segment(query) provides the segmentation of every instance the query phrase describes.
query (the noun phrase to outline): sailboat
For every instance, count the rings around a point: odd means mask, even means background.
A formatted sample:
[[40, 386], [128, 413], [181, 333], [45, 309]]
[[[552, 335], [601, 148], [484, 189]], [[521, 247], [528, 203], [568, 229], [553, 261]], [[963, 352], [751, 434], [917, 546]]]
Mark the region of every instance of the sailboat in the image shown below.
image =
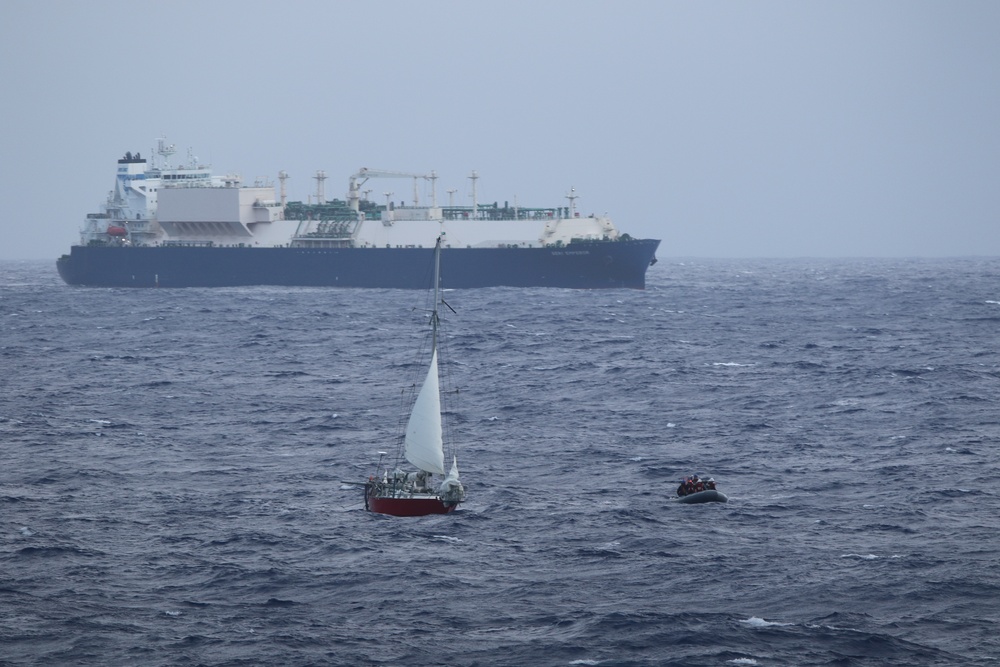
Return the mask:
[[[406, 461], [417, 468], [417, 472], [405, 472], [398, 467], [403, 463], [397, 454], [395, 470], [381, 467], [385, 452], [381, 452], [375, 473], [364, 484], [365, 508], [373, 512], [397, 516], [420, 516], [449, 513], [465, 500], [465, 491], [459, 479], [457, 456], [453, 455], [450, 471], [445, 475], [444, 443], [441, 412], [441, 395], [438, 362], [438, 351], [440, 264], [442, 237], [438, 236], [434, 254], [433, 303], [431, 318], [431, 347], [429, 369], [412, 407], [401, 448]], [[435, 475], [444, 478], [439, 482]]]

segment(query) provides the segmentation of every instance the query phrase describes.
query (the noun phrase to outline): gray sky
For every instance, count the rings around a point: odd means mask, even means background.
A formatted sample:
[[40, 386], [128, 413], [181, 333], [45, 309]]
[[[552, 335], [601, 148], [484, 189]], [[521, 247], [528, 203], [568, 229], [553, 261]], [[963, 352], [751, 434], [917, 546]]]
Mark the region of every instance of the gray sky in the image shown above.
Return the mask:
[[[1000, 255], [1000, 3], [991, 1], [780, 1], [370, 0], [364, 2], [219, 0], [193, 2], [5, 0], [0, 7], [2, 259], [55, 259], [77, 241], [81, 221], [113, 188], [116, 160], [127, 151], [147, 153], [161, 134], [221, 172], [239, 172], [247, 182], [288, 170], [290, 199], [305, 199], [315, 191], [314, 171], [327, 171], [326, 196], [343, 198], [348, 176], [362, 166], [408, 172], [438, 171], [438, 197], [457, 187], [456, 203], [469, 203], [469, 171], [479, 171], [479, 201], [561, 206], [571, 185], [577, 189], [581, 213], [609, 213], [624, 232], [662, 239], [659, 257], [788, 257]], [[411, 183], [379, 181], [373, 187], [410, 199]]]

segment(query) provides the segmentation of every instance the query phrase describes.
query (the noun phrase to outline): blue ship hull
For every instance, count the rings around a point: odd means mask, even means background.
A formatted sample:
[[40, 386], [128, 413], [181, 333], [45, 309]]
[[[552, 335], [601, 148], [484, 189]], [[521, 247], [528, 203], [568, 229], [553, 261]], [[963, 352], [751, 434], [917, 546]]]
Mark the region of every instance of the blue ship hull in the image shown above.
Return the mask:
[[[340, 248], [156, 246], [131, 247], [92, 245], [74, 247], [56, 262], [59, 274], [70, 285], [113, 287], [216, 287], [260, 285], [430, 289], [432, 280], [433, 248]], [[645, 288], [645, 273], [654, 260], [659, 240], [624, 240], [609, 242], [572, 243], [561, 247], [445, 248], [441, 254], [441, 284], [447, 288], [515, 287], [606, 288]]]

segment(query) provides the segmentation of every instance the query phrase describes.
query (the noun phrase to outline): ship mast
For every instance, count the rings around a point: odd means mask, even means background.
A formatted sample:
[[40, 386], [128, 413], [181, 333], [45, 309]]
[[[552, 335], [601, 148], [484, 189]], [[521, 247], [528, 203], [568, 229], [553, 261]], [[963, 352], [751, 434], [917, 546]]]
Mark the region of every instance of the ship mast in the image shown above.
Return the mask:
[[477, 181], [479, 177], [477, 171], [473, 170], [471, 174], [468, 178], [472, 181], [472, 219], [478, 219]]
[[325, 181], [327, 176], [324, 170], [317, 170], [316, 174], [313, 178], [317, 181], [317, 193], [316, 195], [318, 204], [326, 204], [325, 195]]
[[174, 144], [167, 144], [165, 138], [157, 138], [157, 152], [163, 160], [163, 164], [159, 166], [164, 170], [170, 170], [170, 159], [173, 154], [177, 152]]
[[280, 191], [280, 200], [282, 211], [286, 208], [287, 201], [286, 182], [289, 176], [286, 170], [279, 171]]
[[565, 195], [565, 198], [569, 200], [570, 204], [568, 210], [568, 218], [576, 218], [575, 200], [580, 197], [575, 194], [575, 187], [571, 187], [570, 194]]

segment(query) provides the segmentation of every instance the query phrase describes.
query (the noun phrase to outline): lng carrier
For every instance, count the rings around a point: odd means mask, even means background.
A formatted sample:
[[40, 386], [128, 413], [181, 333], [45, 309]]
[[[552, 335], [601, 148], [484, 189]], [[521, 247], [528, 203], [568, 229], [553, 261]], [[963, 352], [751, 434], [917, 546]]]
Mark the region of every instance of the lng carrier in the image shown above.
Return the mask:
[[[266, 285], [429, 289], [432, 280], [431, 267], [435, 239], [442, 234], [441, 285], [447, 288], [491, 287], [644, 288], [646, 271], [654, 262], [659, 240], [630, 238], [604, 216], [582, 216], [576, 211], [574, 190], [567, 195], [568, 205], [554, 208], [526, 208], [508, 203], [481, 204], [477, 200], [477, 172], [471, 174], [472, 206], [442, 205], [436, 200], [437, 173], [416, 174], [363, 168], [350, 176], [345, 200], [325, 199], [325, 171], [316, 172], [316, 194], [308, 202], [286, 201], [286, 172], [279, 172], [279, 192], [269, 183], [244, 184], [238, 175], [217, 175], [191, 155], [183, 165], [171, 165], [175, 147], [161, 138], [151, 160], [131, 151], [119, 159], [115, 184], [100, 212], [86, 215], [79, 244], [57, 260], [59, 274], [67, 284], [112, 287], [206, 287]], [[412, 203], [396, 202], [385, 192], [385, 202], [370, 201], [363, 187], [371, 178], [413, 179]], [[430, 185], [430, 205], [420, 205], [418, 184]]]

